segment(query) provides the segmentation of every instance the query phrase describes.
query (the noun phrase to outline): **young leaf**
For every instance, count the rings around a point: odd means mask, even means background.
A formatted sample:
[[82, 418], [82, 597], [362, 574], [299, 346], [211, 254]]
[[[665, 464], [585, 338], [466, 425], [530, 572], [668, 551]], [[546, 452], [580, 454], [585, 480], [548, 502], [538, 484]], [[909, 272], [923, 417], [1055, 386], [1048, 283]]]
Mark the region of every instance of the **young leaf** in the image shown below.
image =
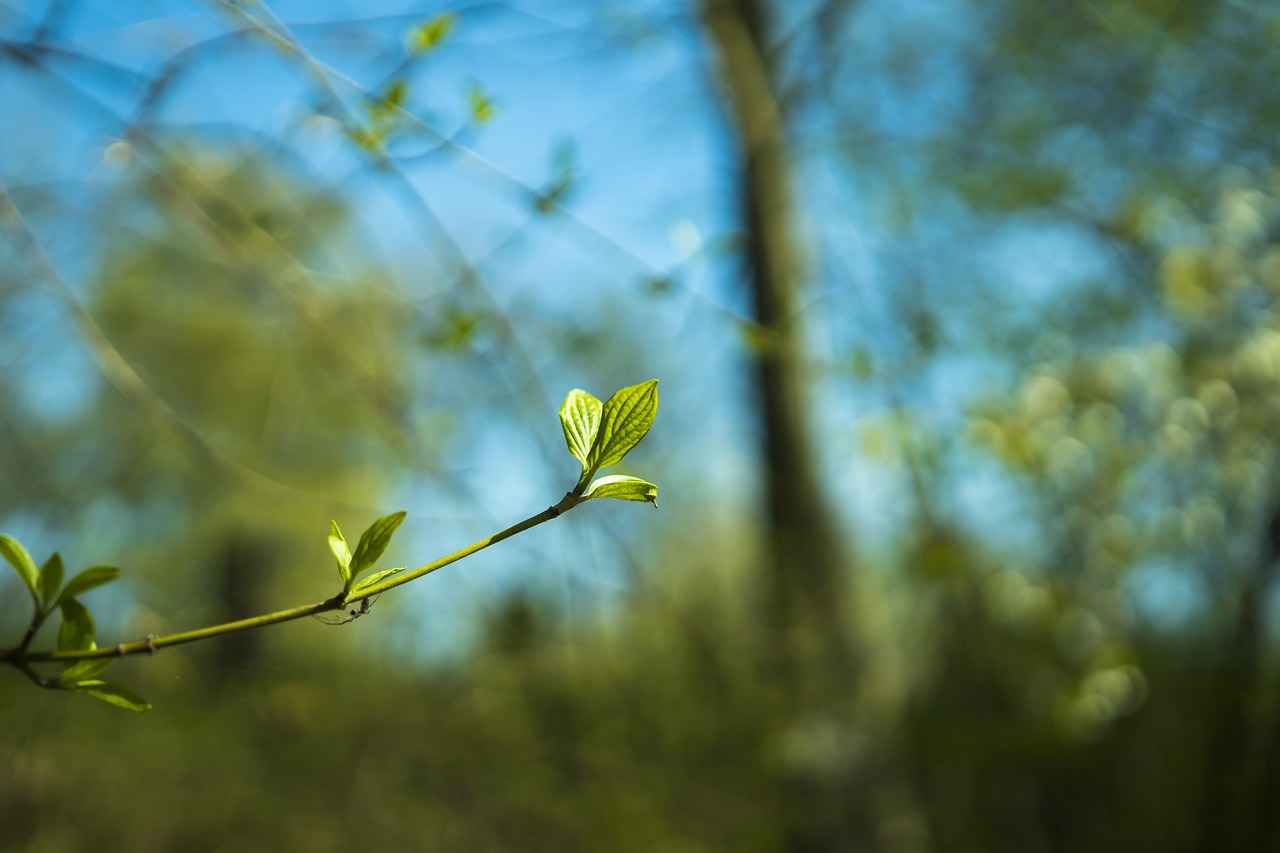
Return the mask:
[[75, 598], [83, 593], [100, 586], [110, 583], [119, 577], [122, 571], [118, 568], [111, 566], [95, 566], [87, 569], [78, 574], [69, 581], [58, 597], [57, 604]]
[[335, 520], [331, 520], [331, 532], [328, 538], [329, 547], [336, 559], [341, 576], [345, 584], [349, 584], [352, 579], [351, 566], [351, 552]]
[[408, 514], [405, 510], [379, 518], [363, 533], [352, 558], [350, 578], [354, 579], [376, 563], [388, 546], [394, 533]]
[[353, 586], [347, 597], [350, 600], [358, 595], [361, 591], [369, 588], [381, 581], [405, 570], [408, 567], [400, 567], [391, 569], [379, 571], [361, 580]]
[[656, 485], [634, 477], [622, 475], [610, 475], [595, 480], [585, 494], [584, 498], [610, 498], [653, 503], [655, 507], [658, 490]]
[[62, 560], [59, 554], [55, 552], [49, 558], [39, 571], [39, 583], [40, 595], [44, 605], [44, 612], [46, 613], [52, 610], [64, 575], [64, 568]]
[[572, 455], [585, 466], [600, 423], [602, 404], [596, 397], [580, 389], [573, 389], [566, 397], [559, 414], [567, 446]]
[[72, 662], [65, 667], [59, 676], [59, 680], [66, 683], [72, 683], [95, 677], [106, 669], [113, 662], [111, 658], [98, 658]]
[[586, 467], [592, 471], [618, 463], [633, 448], [645, 437], [653, 422], [658, 408], [657, 379], [619, 389], [603, 404], [600, 425], [588, 458]]
[[15, 570], [30, 593], [34, 602], [39, 606], [39, 600], [37, 587], [38, 581], [38, 570], [32, 558], [25, 548], [15, 539], [7, 535], [0, 535], [0, 552]]
[[58, 649], [62, 651], [77, 651], [95, 648], [95, 623], [89, 611], [75, 598], [64, 598], [60, 604], [62, 620], [58, 640]]
[[127, 689], [117, 685], [98, 680], [83, 680], [76, 683], [66, 685], [65, 689], [91, 696], [100, 700], [124, 709], [139, 712], [145, 712], [151, 709], [152, 705]]

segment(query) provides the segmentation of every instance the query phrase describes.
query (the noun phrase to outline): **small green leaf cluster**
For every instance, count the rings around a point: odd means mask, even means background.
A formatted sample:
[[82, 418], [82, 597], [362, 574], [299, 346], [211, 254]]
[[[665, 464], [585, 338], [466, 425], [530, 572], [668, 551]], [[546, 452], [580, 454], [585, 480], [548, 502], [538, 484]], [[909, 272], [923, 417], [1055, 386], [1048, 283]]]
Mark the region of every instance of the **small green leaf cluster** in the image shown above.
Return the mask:
[[572, 494], [584, 500], [605, 497], [656, 504], [658, 487], [654, 484], [632, 476], [612, 475], [593, 479], [600, 468], [618, 464], [647, 434], [656, 416], [658, 406], [657, 379], [621, 388], [602, 404], [596, 397], [580, 389], [570, 390], [560, 410], [560, 418], [569, 452], [581, 462], [581, 474]]
[[[89, 610], [78, 598], [86, 592], [114, 581], [121, 575], [120, 569], [112, 566], [93, 566], [77, 574], [64, 584], [64, 564], [56, 551], [39, 569], [26, 548], [10, 535], [0, 535], [0, 553], [16, 572], [32, 598], [34, 613], [20, 648], [25, 650], [48, 618], [56, 611], [60, 613], [61, 622], [58, 634], [58, 650], [63, 651], [82, 651], [95, 649], [95, 622]], [[142, 712], [151, 709], [151, 704], [121, 686], [103, 681], [97, 678], [113, 661], [109, 658], [95, 658], [66, 663], [56, 678], [32, 677], [43, 686], [85, 694], [125, 709]]]
[[353, 555], [336, 521], [331, 520], [330, 534], [328, 538], [329, 546], [336, 559], [340, 575], [344, 583], [342, 601], [349, 601], [359, 598], [361, 592], [407, 568], [399, 567], [380, 571], [361, 579], [362, 574], [372, 568], [385, 551], [396, 531], [408, 514], [405, 510], [377, 518], [361, 536]]

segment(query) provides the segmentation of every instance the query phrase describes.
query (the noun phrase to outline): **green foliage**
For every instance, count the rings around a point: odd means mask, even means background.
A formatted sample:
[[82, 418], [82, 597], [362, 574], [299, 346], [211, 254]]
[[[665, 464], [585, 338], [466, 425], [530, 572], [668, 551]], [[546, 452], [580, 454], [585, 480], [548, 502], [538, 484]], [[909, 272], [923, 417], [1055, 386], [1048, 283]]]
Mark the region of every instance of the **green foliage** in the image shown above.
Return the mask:
[[331, 521], [331, 529], [328, 539], [329, 546], [337, 562], [340, 575], [345, 584], [349, 585], [352, 581], [351, 563], [352, 555], [345, 539], [335, 519]]
[[567, 446], [573, 456], [581, 462], [585, 471], [594, 440], [600, 424], [602, 406], [599, 400], [587, 392], [580, 389], [573, 389], [566, 397], [560, 411], [560, 418]]
[[603, 405], [599, 424], [589, 455], [584, 465], [592, 471], [617, 464], [645, 437], [653, 422], [658, 408], [657, 379], [623, 388], [614, 393]]
[[[35, 610], [23, 644], [7, 653], [5, 661], [23, 670], [38, 684], [84, 694], [124, 709], [144, 712], [152, 706], [128, 690], [95, 678], [110, 665], [107, 658], [76, 655], [96, 650], [96, 623], [90, 611], [79, 600], [79, 595], [119, 578], [119, 568], [96, 565], [80, 573], [63, 586], [64, 569], [60, 554], [54, 553], [38, 571], [26, 549], [13, 537], [0, 537], [6, 559], [12, 564], [35, 600]], [[383, 570], [362, 578], [383, 555], [408, 512], [400, 511], [379, 517], [364, 531], [353, 554], [335, 519], [331, 521], [327, 540], [344, 584], [341, 594], [325, 601], [237, 621], [194, 632], [157, 637], [115, 647], [119, 655], [228, 634], [343, 608], [351, 601], [380, 594], [379, 585], [408, 570], [406, 566]], [[657, 408], [656, 380], [618, 390], [604, 405], [583, 391], [571, 391], [560, 411], [568, 446], [583, 467], [584, 484], [602, 464], [616, 464], [646, 435], [653, 421]], [[560, 503], [528, 519], [416, 569], [390, 586], [410, 581], [550, 519], [588, 498], [601, 497], [656, 503], [657, 486], [634, 477], [614, 476], [599, 478], [588, 490], [568, 493]], [[56, 655], [28, 655], [27, 647], [54, 608], [61, 612]], [[63, 661], [62, 673], [56, 680], [45, 679], [31, 669], [31, 662]]]
[[392, 537], [407, 515], [405, 510], [381, 517], [374, 521], [362, 535], [351, 561], [351, 577], [356, 578], [372, 567], [388, 547]]
[[634, 477], [616, 476], [603, 478], [592, 485], [592, 479], [600, 468], [618, 464], [647, 434], [656, 416], [658, 405], [657, 380], [650, 381], [619, 389], [604, 403], [582, 389], [574, 389], [567, 396], [560, 410], [560, 417], [568, 450], [581, 464], [581, 475], [573, 493], [585, 499], [607, 497], [656, 503], [657, 486]]
[[122, 572], [119, 568], [111, 566], [95, 566], [87, 569], [78, 574], [70, 580], [60, 593], [53, 605], [54, 606], [65, 600], [75, 598], [90, 590], [109, 583], [117, 579]]
[[611, 475], [598, 478], [591, 483], [583, 497], [590, 498], [604, 497], [652, 503], [656, 507], [657, 489], [656, 485], [635, 477], [623, 475]]
[[[33, 576], [27, 570], [35, 565], [25, 548], [13, 536], [0, 536], [5, 556], [24, 579], [30, 575], [33, 581], [29, 586], [36, 606], [23, 644], [10, 655], [19, 654], [24, 651], [53, 611], [59, 610], [61, 618], [57, 641], [57, 650], [65, 652], [89, 651], [95, 649], [95, 621], [89, 609], [79, 601], [77, 596], [117, 579], [121, 570], [108, 566], [95, 566], [80, 572], [63, 587], [64, 566], [60, 555], [55, 552]], [[33, 679], [43, 686], [83, 693], [124, 708], [141, 711], [149, 709], [148, 703], [121, 687], [94, 679], [111, 664], [109, 659], [85, 659], [66, 663], [56, 680], [47, 680], [33, 674]], [[22, 665], [21, 659], [10, 656], [10, 662]]]
[[379, 572], [359, 583], [360, 576], [373, 567], [389, 545], [392, 537], [407, 515], [406, 510], [377, 518], [361, 536], [353, 556], [335, 520], [331, 522], [331, 532], [328, 538], [329, 546], [337, 561], [340, 574], [344, 583], [344, 595], [348, 600], [362, 587], [366, 588], [402, 570], [398, 568]]
[[361, 580], [357, 581], [351, 588], [346, 598], [350, 600], [358, 598], [361, 592], [373, 587], [373, 586], [382, 581], [390, 578], [401, 572], [405, 571], [408, 567], [397, 567], [390, 569], [382, 570], [374, 573]]
[[[53, 686], [72, 692], [84, 694], [124, 709], [139, 712], [150, 711], [151, 704], [121, 686], [95, 678], [111, 664], [110, 659], [87, 659], [66, 664]], [[62, 620], [58, 638], [59, 651], [82, 651], [96, 648], [95, 636], [96, 626], [90, 611], [75, 598], [63, 597], [60, 606]]]

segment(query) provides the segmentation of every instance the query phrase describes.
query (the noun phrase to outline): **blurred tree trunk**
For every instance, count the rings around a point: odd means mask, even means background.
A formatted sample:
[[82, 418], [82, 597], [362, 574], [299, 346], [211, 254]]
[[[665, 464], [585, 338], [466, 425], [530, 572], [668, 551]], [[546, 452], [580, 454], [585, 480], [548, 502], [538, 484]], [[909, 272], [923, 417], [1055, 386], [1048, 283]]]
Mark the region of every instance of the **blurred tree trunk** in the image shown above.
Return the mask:
[[[770, 71], [764, 13], [758, 0], [702, 0], [702, 13], [719, 58], [721, 86], [740, 158], [740, 200], [755, 324], [754, 347], [758, 413], [763, 435], [765, 619], [769, 628], [764, 662], [784, 690], [784, 723], [800, 725], [816, 707], [822, 714], [842, 704], [854, 682], [851, 651], [843, 623], [843, 559], [832, 511], [821, 488], [810, 441], [809, 403], [800, 311], [803, 270], [795, 240], [785, 122]], [[802, 765], [780, 769], [776, 777], [787, 848], [805, 853], [866, 846], [869, 816], [859, 811], [844, 772], [832, 773]]]
[[784, 648], [805, 637], [818, 644], [823, 655], [845, 656], [847, 640], [841, 621], [843, 557], [833, 515], [820, 486], [809, 438], [808, 378], [803, 360], [800, 314], [802, 265], [795, 242], [785, 122], [771, 77], [762, 8], [758, 0], [702, 0], [703, 15], [718, 54], [724, 97], [741, 158], [741, 201], [754, 314], [760, 333], [755, 350], [759, 416], [763, 432], [766, 529], [766, 566], [770, 624], [780, 632]]

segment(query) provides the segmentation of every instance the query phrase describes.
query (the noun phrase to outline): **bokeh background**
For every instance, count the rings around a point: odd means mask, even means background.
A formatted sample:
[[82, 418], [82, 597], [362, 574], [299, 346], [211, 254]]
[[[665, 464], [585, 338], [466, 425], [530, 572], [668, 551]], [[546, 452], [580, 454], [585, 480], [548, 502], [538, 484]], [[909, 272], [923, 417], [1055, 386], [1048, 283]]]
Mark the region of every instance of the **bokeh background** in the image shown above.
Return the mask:
[[[335, 627], [312, 619], [115, 663], [108, 675], [156, 703], [140, 716], [0, 673], [0, 849], [19, 851], [335, 850], [1280, 851], [1280, 457], [1280, 50], [1280, 8], [1263, 0], [701, 0], [697, 2], [135, 2], [0, 0], [0, 527], [43, 558], [123, 567], [122, 582], [87, 595], [103, 643], [175, 631], [329, 597], [340, 583], [324, 540], [332, 517], [352, 536], [379, 514], [409, 510], [385, 565], [417, 565], [547, 507], [577, 479], [555, 415], [565, 393], [661, 380], [658, 423], [622, 469], [660, 484], [660, 509], [601, 500], [379, 599], [363, 618]], [[15, 646], [29, 619], [27, 595], [12, 575], [0, 580], [0, 625]]]

